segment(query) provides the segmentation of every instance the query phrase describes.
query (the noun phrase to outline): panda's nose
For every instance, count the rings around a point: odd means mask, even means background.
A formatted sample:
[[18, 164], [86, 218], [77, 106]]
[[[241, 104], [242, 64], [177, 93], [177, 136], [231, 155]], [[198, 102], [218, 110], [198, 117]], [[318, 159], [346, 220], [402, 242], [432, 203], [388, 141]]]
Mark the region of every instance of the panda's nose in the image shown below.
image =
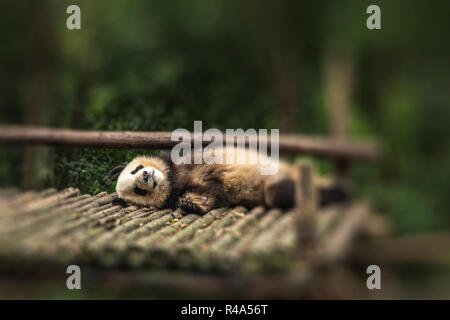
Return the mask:
[[143, 179], [146, 184], [148, 181], [149, 175], [147, 171], [143, 171]]

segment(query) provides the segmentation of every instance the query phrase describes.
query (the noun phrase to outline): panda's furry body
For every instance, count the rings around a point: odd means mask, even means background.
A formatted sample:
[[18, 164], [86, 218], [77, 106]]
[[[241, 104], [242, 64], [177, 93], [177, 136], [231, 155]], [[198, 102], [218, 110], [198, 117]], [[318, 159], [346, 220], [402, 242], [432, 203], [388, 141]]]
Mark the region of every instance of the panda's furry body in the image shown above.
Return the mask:
[[[120, 166], [113, 169], [110, 174], [110, 178], [117, 181], [116, 189], [118, 197], [129, 203], [145, 206], [174, 209], [180, 207], [188, 212], [203, 214], [215, 208], [237, 205], [252, 207], [259, 205], [270, 207], [289, 208], [294, 206], [295, 190], [295, 172], [289, 165], [281, 161], [276, 164], [279, 168], [277, 173], [273, 175], [261, 175], [262, 162], [266, 168], [272, 159], [259, 155], [248, 149], [235, 149], [233, 161], [227, 161], [227, 149], [214, 150], [215, 154], [221, 153], [225, 164], [175, 164], [171, 161], [169, 153], [156, 157], [137, 157], [125, 166]], [[245, 159], [243, 164], [237, 162], [237, 152], [243, 152]], [[253, 165], [248, 159], [253, 156], [257, 156], [252, 159], [264, 159]]]

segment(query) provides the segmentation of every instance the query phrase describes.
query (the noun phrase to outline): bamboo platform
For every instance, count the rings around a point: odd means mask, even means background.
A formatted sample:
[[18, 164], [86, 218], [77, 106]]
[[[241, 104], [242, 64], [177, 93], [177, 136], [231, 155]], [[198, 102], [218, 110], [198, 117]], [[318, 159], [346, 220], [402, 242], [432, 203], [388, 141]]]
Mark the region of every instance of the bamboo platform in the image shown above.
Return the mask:
[[[367, 204], [352, 201], [348, 203], [319, 210], [317, 198], [318, 188], [322, 182], [310, 162], [298, 164], [299, 176], [296, 191], [296, 207], [287, 211], [259, 207], [246, 209], [242, 207], [216, 209], [203, 216], [194, 215], [177, 210], [160, 210], [132, 206], [125, 208], [112, 204], [116, 195], [104, 192], [94, 195], [80, 194], [79, 189], [69, 188], [63, 190], [21, 191], [14, 189], [0, 189], [0, 287], [8, 288], [7, 298], [17, 291], [17, 297], [41, 297], [41, 287], [54, 286], [64, 291], [61, 296], [67, 297], [65, 283], [67, 266], [74, 263], [80, 266], [86, 279], [84, 293], [93, 292], [94, 296], [104, 296], [114, 291], [117, 296], [128, 291], [127, 297], [148, 298], [151, 293], [154, 297], [239, 298], [306, 298], [356, 296], [366, 293], [365, 281], [355, 279], [343, 266], [351, 259], [352, 251], [362, 237], [370, 240], [386, 232], [385, 222], [371, 212]], [[38, 144], [75, 147], [145, 149], [169, 149], [180, 141], [172, 141], [170, 132], [107, 132], [71, 130], [48, 128], [1, 126], [0, 144], [29, 145]], [[382, 155], [382, 151], [375, 143], [344, 140], [333, 137], [308, 137], [281, 135], [279, 143], [280, 154], [307, 154], [331, 159], [335, 165], [336, 171], [334, 182], [346, 189], [348, 164], [355, 161], [377, 161]], [[224, 135], [224, 139], [236, 142], [236, 137]], [[331, 289], [329, 282], [343, 284]], [[203, 146], [211, 141], [201, 140]], [[97, 292], [102, 287], [108, 291]], [[342, 287], [351, 290], [344, 293]], [[246, 138], [245, 145], [251, 141]]]
[[203, 216], [184, 213], [180, 211], [162, 210], [132, 206], [124, 208], [112, 203], [115, 194], [100, 193], [94, 196], [80, 193], [78, 189], [68, 188], [60, 191], [49, 189], [38, 192], [30, 191], [22, 192], [12, 189], [0, 189], [0, 257], [3, 267], [31, 268], [37, 264], [63, 265], [74, 264], [97, 266], [104, 268], [165, 269], [193, 270], [207, 272], [223, 273], [288, 272], [296, 262], [304, 260], [322, 264], [340, 259], [355, 236], [367, 229], [369, 216], [366, 206], [360, 205], [334, 207], [317, 213], [316, 229], [318, 242], [304, 247], [299, 244], [296, 212], [257, 207], [247, 211], [244, 207], [216, 209]]

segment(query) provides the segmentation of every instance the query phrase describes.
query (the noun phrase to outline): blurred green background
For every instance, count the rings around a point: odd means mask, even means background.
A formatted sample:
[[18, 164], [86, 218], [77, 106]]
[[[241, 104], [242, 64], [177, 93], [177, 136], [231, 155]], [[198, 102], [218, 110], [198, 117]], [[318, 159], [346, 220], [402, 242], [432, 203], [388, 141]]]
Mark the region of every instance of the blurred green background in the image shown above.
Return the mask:
[[[379, 165], [355, 165], [351, 172], [357, 183], [359, 196], [369, 198], [379, 210], [389, 216], [397, 233], [447, 229], [450, 225], [450, 128], [450, 72], [449, 68], [450, 44], [448, 40], [450, 1], [283, 1], [189, 1], [107, 0], [85, 1], [42, 0], [38, 1], [1, 1], [0, 6], [0, 71], [0, 123], [5, 124], [41, 125], [76, 129], [166, 131], [182, 128], [193, 129], [193, 120], [203, 120], [203, 128], [279, 128], [284, 133], [349, 135], [356, 138], [375, 138], [382, 142], [387, 152], [386, 159]], [[143, 152], [134, 151], [1, 146], [0, 186], [16, 186], [26, 189], [77, 187], [83, 192], [113, 191], [114, 186], [107, 178], [108, 169]], [[382, 30], [366, 29], [366, 8], [374, 3], [381, 7]], [[68, 30], [66, 9], [71, 3], [81, 6], [81, 30]], [[344, 132], [331, 121], [333, 109], [346, 124]], [[323, 173], [331, 173], [332, 166], [324, 160], [317, 163]]]

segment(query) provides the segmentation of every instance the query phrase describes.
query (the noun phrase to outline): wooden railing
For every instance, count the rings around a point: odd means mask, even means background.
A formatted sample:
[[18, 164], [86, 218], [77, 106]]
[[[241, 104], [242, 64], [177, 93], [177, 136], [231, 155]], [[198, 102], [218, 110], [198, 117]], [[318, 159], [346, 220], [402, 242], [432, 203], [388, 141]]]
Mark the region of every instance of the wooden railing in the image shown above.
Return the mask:
[[[180, 142], [171, 140], [171, 132], [137, 132], [89, 131], [38, 127], [16, 126], [0, 126], [0, 144], [36, 144], [62, 146], [95, 148], [128, 149], [169, 149]], [[279, 142], [279, 152], [286, 154], [305, 154], [345, 160], [378, 160], [381, 156], [380, 148], [374, 143], [370, 141], [361, 142], [345, 141], [339, 139], [318, 137], [309, 137], [294, 135], [280, 135]], [[236, 137], [224, 135], [224, 142]], [[208, 144], [212, 141], [202, 140], [203, 146]], [[270, 136], [267, 144], [270, 148]], [[245, 144], [248, 145], [248, 137]]]

